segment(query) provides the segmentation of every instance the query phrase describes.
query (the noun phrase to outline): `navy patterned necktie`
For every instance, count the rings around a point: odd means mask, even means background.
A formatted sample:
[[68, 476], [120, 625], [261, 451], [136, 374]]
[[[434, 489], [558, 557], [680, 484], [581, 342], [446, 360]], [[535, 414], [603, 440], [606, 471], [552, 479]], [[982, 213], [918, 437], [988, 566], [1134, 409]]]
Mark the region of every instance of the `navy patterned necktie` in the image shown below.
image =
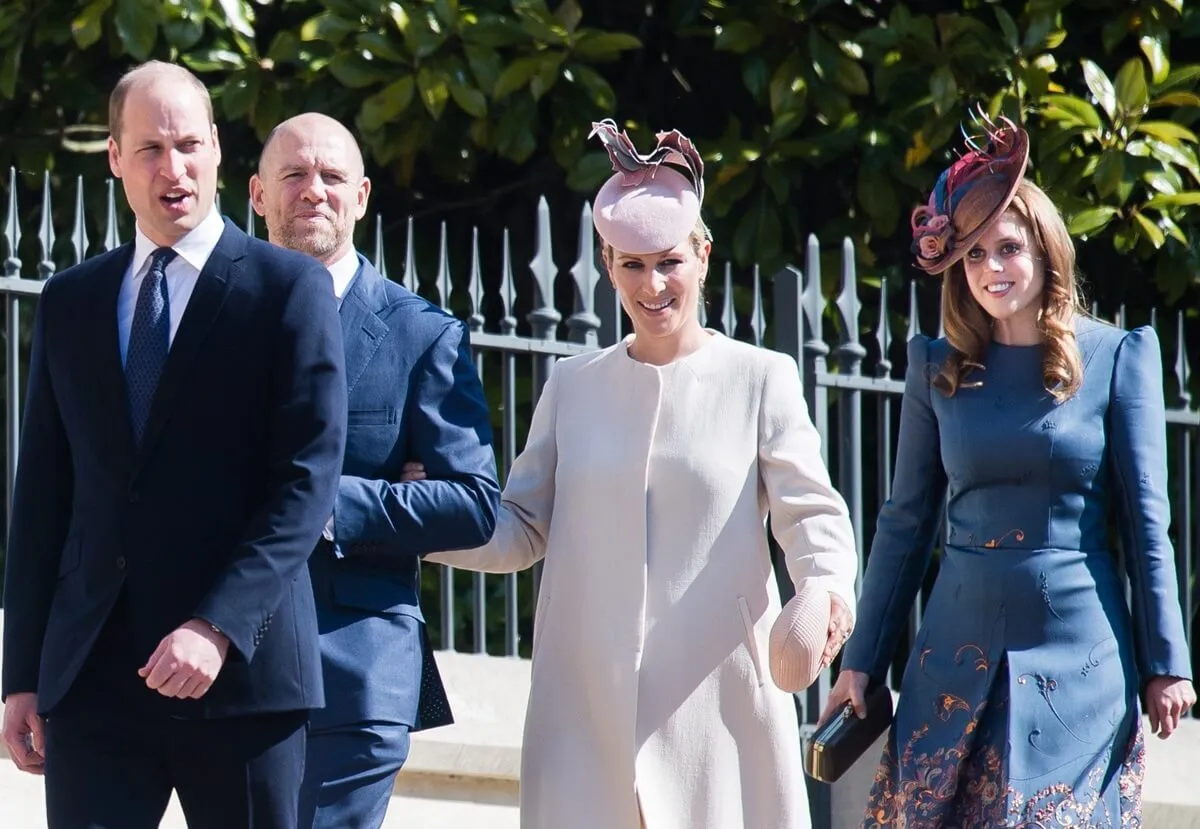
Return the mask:
[[151, 254], [149, 270], [141, 283], [129, 335], [125, 367], [125, 374], [135, 445], [140, 445], [153, 398], [167, 357], [170, 341], [170, 314], [168, 290], [165, 275], [166, 266], [177, 256], [172, 248], [160, 247]]

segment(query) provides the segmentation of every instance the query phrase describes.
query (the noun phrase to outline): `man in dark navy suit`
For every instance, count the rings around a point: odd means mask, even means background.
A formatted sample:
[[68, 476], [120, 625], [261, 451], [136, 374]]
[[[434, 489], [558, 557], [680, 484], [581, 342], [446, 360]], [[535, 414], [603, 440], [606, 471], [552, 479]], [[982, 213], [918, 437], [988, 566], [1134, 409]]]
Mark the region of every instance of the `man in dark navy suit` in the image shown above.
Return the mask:
[[175, 789], [190, 827], [295, 829], [309, 709], [323, 705], [317, 626], [307, 560], [334, 504], [345, 441], [345, 376], [341, 331], [326, 272], [309, 258], [250, 238], [220, 217], [213, 205], [221, 150], [207, 90], [180, 66], [150, 62], [124, 75], [111, 96], [109, 158], [137, 220], [135, 240], [51, 277], [38, 304], [7, 558], [3, 657], [4, 739], [17, 767], [44, 775], [50, 829], [147, 829], [157, 826]]
[[[471, 356], [466, 325], [380, 274], [353, 248], [353, 227], [365, 213], [370, 187], [356, 141], [339, 122], [312, 112], [283, 122], [268, 137], [249, 191], [256, 211], [265, 218], [271, 242], [308, 253], [327, 266], [340, 310], [348, 385], [348, 438], [337, 498], [321, 544], [310, 559], [318, 615], [327, 707], [313, 714], [301, 808], [301, 828], [364, 829], [382, 824], [396, 775], [407, 757], [410, 731], [450, 723], [450, 712], [417, 599], [419, 556], [442, 549], [479, 546], [491, 537], [499, 500], [488, 411]], [[431, 479], [413, 483], [398, 482], [406, 459], [422, 462]]]

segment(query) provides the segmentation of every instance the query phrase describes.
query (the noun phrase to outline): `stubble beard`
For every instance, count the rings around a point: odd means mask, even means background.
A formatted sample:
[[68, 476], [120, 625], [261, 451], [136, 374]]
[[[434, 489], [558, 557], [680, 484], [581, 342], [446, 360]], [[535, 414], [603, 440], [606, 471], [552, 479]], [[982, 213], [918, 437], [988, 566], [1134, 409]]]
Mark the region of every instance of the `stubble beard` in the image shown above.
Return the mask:
[[326, 258], [337, 251], [343, 244], [347, 236], [344, 230], [332, 224], [322, 227], [309, 227], [306, 232], [298, 232], [291, 220], [284, 222], [279, 235], [283, 246], [309, 255], [324, 262]]

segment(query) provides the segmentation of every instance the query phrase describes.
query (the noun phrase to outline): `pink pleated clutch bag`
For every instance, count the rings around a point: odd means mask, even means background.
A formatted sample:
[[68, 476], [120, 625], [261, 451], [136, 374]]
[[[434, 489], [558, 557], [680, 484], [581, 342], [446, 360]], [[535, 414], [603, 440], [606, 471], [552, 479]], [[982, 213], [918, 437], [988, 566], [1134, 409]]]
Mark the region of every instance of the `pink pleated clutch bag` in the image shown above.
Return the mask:
[[786, 692], [795, 693], [807, 689], [817, 678], [821, 670], [821, 660], [827, 640], [830, 621], [830, 594], [826, 589], [803, 582], [795, 596], [784, 606], [770, 633], [768, 657], [771, 676], [777, 687]]

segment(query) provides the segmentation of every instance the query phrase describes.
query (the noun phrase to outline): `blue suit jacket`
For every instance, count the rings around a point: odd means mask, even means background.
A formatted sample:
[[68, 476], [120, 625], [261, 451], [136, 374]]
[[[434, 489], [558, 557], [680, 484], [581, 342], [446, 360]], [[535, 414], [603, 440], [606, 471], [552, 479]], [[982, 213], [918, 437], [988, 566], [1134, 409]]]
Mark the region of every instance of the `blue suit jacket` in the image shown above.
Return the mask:
[[[327, 694], [327, 708], [314, 714], [314, 728], [372, 720], [428, 728], [453, 721], [427, 637], [418, 599], [419, 557], [433, 551], [479, 546], [493, 533], [499, 498], [489, 414], [470, 352], [468, 330], [463, 323], [381, 275], [360, 256], [360, 268], [340, 308], [348, 383], [348, 439], [335, 510], [334, 545], [322, 545], [310, 561], [319, 618]], [[423, 462], [428, 480], [398, 484], [404, 461]]]
[[53, 708], [71, 687], [122, 589], [136, 651], [148, 658], [163, 637], [192, 616], [210, 620], [228, 635], [232, 643], [226, 664], [204, 699], [166, 701], [181, 716], [221, 716], [304, 709], [323, 704], [315, 612], [306, 562], [332, 509], [345, 441], [345, 378], [341, 334], [327, 272], [307, 257], [252, 239], [229, 223], [200, 275], [169, 352], [140, 449], [134, 447], [116, 323], [117, 294], [133, 252], [132, 242], [66, 270], [48, 280], [38, 304], [6, 566], [3, 694], [37, 691], [42, 712]]

